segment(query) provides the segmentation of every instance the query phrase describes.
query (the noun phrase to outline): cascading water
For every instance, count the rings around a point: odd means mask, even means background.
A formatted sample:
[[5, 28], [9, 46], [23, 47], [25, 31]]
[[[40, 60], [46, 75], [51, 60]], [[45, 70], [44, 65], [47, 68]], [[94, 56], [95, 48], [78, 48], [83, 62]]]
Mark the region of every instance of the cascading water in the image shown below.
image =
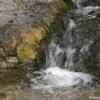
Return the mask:
[[[48, 81], [48, 85], [52, 87], [63, 87], [75, 85], [80, 84], [85, 84], [86, 86], [86, 83], [92, 82], [92, 76], [87, 74], [83, 73], [74, 72], [74, 67], [73, 56], [76, 50], [76, 48], [73, 48], [72, 32], [71, 34], [71, 32], [73, 28], [75, 28], [76, 25], [72, 19], [69, 19], [68, 30], [65, 30], [69, 32], [67, 33], [66, 31], [67, 37], [67, 43], [66, 41], [67, 45], [64, 47], [60, 47], [60, 44], [56, 44], [53, 40], [51, 43], [49, 47], [49, 54], [47, 56], [47, 66], [48, 66], [47, 70], [43, 71], [47, 74], [43, 77], [43, 79]], [[63, 61], [64, 59], [65, 57], [65, 61]], [[64, 67], [63, 68], [63, 69], [60, 68]]]
[[[58, 38], [57, 34], [53, 36], [52, 37], [50, 45], [48, 47], [48, 51], [46, 57], [46, 63], [47, 69], [43, 71], [39, 72], [42, 75], [36, 79], [31, 79], [32, 82], [36, 85], [35, 88], [41, 88], [60, 87], [67, 87], [69, 86], [81, 84], [86, 85], [89, 83], [92, 83], [92, 79], [94, 78], [92, 75], [84, 73], [82, 72], [88, 72], [86, 67], [85, 66], [86, 61], [90, 53], [92, 52], [90, 48], [97, 39], [98, 41], [99, 40], [99, 36], [96, 40], [97, 37], [95, 37], [93, 33], [95, 32], [98, 36], [99, 29], [100, 27], [98, 23], [97, 22], [98, 18], [97, 17], [100, 10], [100, 7], [96, 6], [97, 7], [91, 6], [82, 7], [82, 2], [84, 2], [87, 0], [81, 1], [83, 0], [72, 0], [74, 5], [75, 3], [77, 8], [74, 10], [69, 10], [67, 16], [63, 18], [65, 29], [61, 34], [63, 34], [59, 37]], [[84, 57], [87, 56], [87, 58]], [[90, 13], [92, 12], [93, 14]], [[92, 24], [93, 26], [90, 25]], [[92, 62], [91, 58], [90, 59]], [[87, 63], [86, 66], [88, 65]], [[32, 86], [34, 87], [33, 84]], [[98, 47], [97, 49], [99, 49]]]
[[81, 9], [82, 8], [81, 3], [85, 0], [72, 0], [72, 2], [76, 5], [78, 9]]
[[[69, 20], [68, 30], [65, 30], [69, 32], [65, 34], [67, 34], [67, 35], [66, 39], [69, 41], [64, 41], [67, 43], [66, 47], [60, 47], [60, 44], [56, 44], [53, 40], [51, 43], [49, 47], [49, 55], [47, 55], [47, 66], [52, 67], [56, 66], [60, 67], [64, 66], [65, 69], [70, 70], [71, 70], [71, 69], [73, 65], [73, 54], [74, 54], [76, 50], [77, 49], [73, 48], [73, 43], [71, 31], [76, 25], [72, 19]], [[66, 58], [65, 62], [64, 60], [63, 62], [64, 58]], [[65, 38], [64, 36], [63, 38]]]

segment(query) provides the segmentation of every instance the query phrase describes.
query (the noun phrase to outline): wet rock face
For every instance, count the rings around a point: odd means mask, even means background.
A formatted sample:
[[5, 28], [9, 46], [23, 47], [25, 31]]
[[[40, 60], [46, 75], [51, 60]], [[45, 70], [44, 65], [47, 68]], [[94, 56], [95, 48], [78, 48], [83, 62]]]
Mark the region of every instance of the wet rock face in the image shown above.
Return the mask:
[[[9, 64], [13, 66], [20, 63], [25, 62], [23, 63], [31, 62], [36, 58], [37, 54], [38, 43], [45, 37], [48, 29], [47, 26], [50, 27], [50, 24], [53, 22], [55, 14], [58, 13], [60, 8], [62, 8], [66, 7], [65, 2], [64, 4], [63, 0], [59, 1], [59, 0], [22, 0], [0, 0], [0, 64], [1, 62], [0, 67], [4, 68], [3, 67], [3, 65], [8, 68]], [[8, 58], [11, 57], [11, 58], [9, 61]]]
[[81, 4], [84, 6], [90, 6], [88, 5], [93, 6], [100, 6], [100, 0], [83, 0], [85, 1]]
[[[78, 72], [82, 71], [87, 73], [88, 72], [94, 75], [99, 76], [100, 76], [100, 21], [100, 17], [98, 17], [100, 12], [100, 8], [98, 7], [92, 6], [96, 9], [88, 10], [87, 11], [87, 7], [89, 9], [90, 6], [85, 7], [80, 9], [82, 10], [75, 8], [77, 9], [70, 8], [72, 9], [68, 11], [63, 14], [59, 15], [58, 18], [59, 20], [56, 19], [56, 20], [55, 24], [51, 27], [51, 31], [49, 32], [53, 33], [51, 37], [52, 38], [51, 40], [52, 42], [52, 39], [55, 44], [59, 44], [60, 49], [64, 50], [64, 49], [66, 50], [68, 46], [74, 50], [75, 50], [74, 55], [73, 53], [73, 58], [72, 60], [73, 64], [70, 68], [69, 70], [77, 71]], [[67, 60], [66, 51], [62, 52], [64, 53], [59, 54], [59, 58], [57, 64], [62, 67], [65, 68], [67, 68], [68, 65], [65, 66]], [[60, 58], [60, 57], [64, 60], [59, 60]], [[91, 5], [91, 3], [88, 4]], [[60, 65], [59, 63], [60, 61]], [[60, 19], [61, 18], [63, 19]]]

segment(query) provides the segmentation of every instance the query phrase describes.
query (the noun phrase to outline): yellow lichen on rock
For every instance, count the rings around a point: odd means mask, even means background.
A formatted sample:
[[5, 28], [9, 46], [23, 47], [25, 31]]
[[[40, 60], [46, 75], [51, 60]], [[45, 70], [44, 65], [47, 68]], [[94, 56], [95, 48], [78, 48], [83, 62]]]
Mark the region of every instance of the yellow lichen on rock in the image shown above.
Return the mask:
[[67, 8], [67, 4], [62, 0], [54, 0], [55, 4], [56, 4], [57, 8], [62, 9], [63, 9]]
[[30, 44], [25, 43], [27, 44], [23, 45], [25, 44], [20, 44], [17, 49], [18, 57], [21, 62], [29, 62], [33, 60], [31, 59], [35, 59], [37, 52], [36, 54], [36, 49], [34, 48], [35, 47]]
[[40, 40], [44, 38], [45, 36], [46, 38], [46, 31], [45, 27], [39, 27], [37, 28], [28, 30], [28, 32], [22, 34], [22, 38], [23, 44], [27, 44], [25, 43], [32, 44], [36, 44], [36, 42], [40, 42]]
[[20, 42], [17, 48], [17, 51], [18, 57], [21, 62], [29, 62], [33, 60], [31, 59], [35, 59], [37, 54], [36, 50], [38, 49], [36, 49], [38, 45], [36, 44], [39, 43], [46, 35], [46, 29], [43, 27], [39, 27], [37, 28], [32, 31], [32, 30], [27, 33], [23, 33], [22, 37], [21, 40], [22, 38], [21, 44]]
[[39, 27], [35, 29], [34, 32], [36, 34], [34, 34], [36, 38], [36, 42], [41, 42], [39, 41], [46, 37], [46, 31], [45, 27]]

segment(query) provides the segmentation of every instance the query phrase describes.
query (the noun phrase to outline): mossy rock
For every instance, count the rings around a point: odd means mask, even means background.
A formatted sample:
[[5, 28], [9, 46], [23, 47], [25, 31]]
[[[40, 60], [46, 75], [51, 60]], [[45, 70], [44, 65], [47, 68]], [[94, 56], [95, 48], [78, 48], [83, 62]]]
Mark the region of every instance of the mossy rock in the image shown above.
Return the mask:
[[22, 62], [29, 62], [33, 60], [31, 59], [35, 59], [37, 52], [36, 54], [36, 50], [33, 45], [29, 44], [24, 44], [26, 45], [22, 44], [18, 47], [17, 51], [19, 60]]
[[35, 29], [32, 31], [27, 32], [29, 33], [23, 33], [21, 40], [22, 38], [22, 40], [20, 44], [18, 45], [17, 50], [18, 57], [21, 62], [27, 62], [31, 61], [36, 58], [37, 52], [38, 44], [46, 35], [46, 29], [43, 27], [39, 27]]
[[[7, 57], [15, 57], [19, 59], [17, 60], [21, 63], [26, 62], [24, 63], [31, 62], [39, 55], [37, 55], [39, 50], [39, 45], [44, 38], [46, 37], [50, 27], [55, 20], [57, 13], [59, 13], [61, 9], [65, 9], [67, 6], [63, 0], [52, 0], [52, 2], [51, 2], [44, 0], [30, 0], [32, 1], [26, 0], [13, 0], [7, 1], [1, 0], [2, 4], [1, 11], [1, 15], [5, 17], [3, 17], [1, 18], [0, 27], [0, 45], [4, 51], [4, 55], [1, 52], [0, 56], [4, 56], [5, 58], [5, 62]], [[5, 4], [6, 4], [6, 8], [4, 9], [3, 9]], [[17, 64], [19, 64], [18, 62]], [[3, 12], [5, 13], [2, 13]]]

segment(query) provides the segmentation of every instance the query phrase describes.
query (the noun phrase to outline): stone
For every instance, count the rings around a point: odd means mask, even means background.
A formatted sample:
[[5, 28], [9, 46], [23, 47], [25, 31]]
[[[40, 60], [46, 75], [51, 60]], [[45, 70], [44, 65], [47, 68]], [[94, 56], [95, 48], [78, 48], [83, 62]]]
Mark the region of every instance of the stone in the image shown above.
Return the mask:
[[0, 57], [5, 57], [5, 54], [3, 49], [1, 47], [0, 49]]
[[18, 63], [18, 61], [17, 57], [7, 57], [6, 60], [7, 62], [12, 63]]
[[[1, 0], [0, 3], [0, 44], [2, 47], [2, 49], [0, 49], [1, 55], [1, 56], [5, 56], [5, 60], [2, 61], [9, 63], [13, 63], [19, 64], [17, 63], [18, 61], [21, 63], [26, 62], [33, 62], [33, 60], [35, 60], [37, 56], [40, 42], [45, 38], [51, 24], [52, 23], [54, 22], [55, 16], [60, 10], [60, 9], [64, 9], [67, 7], [63, 0], [25, 0]], [[6, 63], [2, 63], [1, 65], [3, 66], [4, 64], [4, 67], [7, 66]], [[4, 53], [3, 51], [4, 49]]]
[[7, 68], [8, 67], [8, 63], [5, 61], [1, 61], [0, 64], [0, 68]]

